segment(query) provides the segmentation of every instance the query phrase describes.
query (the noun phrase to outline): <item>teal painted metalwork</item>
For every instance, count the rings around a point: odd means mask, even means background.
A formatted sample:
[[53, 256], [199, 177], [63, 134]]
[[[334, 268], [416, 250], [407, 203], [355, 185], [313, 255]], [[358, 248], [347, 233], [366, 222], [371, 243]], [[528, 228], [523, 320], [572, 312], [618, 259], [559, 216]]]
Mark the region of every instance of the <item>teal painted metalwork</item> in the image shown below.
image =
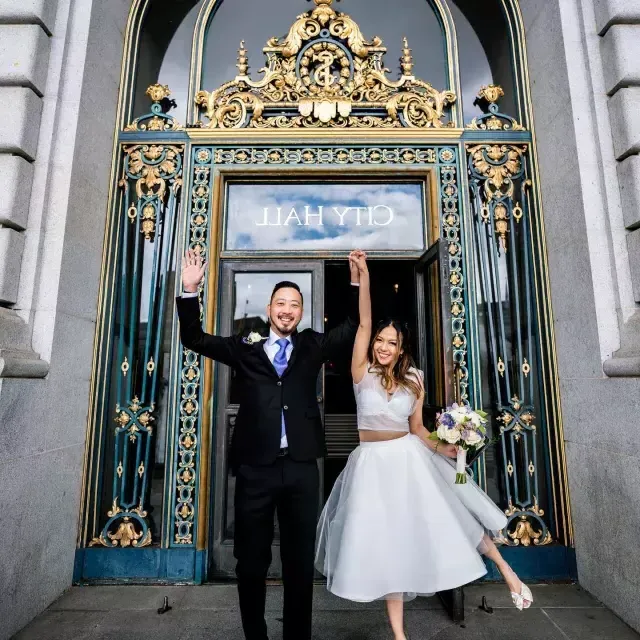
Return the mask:
[[[202, 358], [190, 350], [181, 348], [179, 423], [174, 446], [177, 452], [174, 471], [175, 483], [172, 499], [170, 546], [193, 546], [196, 537], [198, 475], [201, 451], [200, 440], [202, 413]], [[210, 219], [212, 167], [213, 152], [206, 148], [196, 148], [192, 153], [192, 181], [190, 187], [189, 215], [185, 216], [187, 248], [195, 251], [206, 260], [210, 252], [208, 239]], [[206, 304], [206, 290], [201, 286], [199, 297], [203, 320]]]
[[[119, 255], [117, 322], [114, 338], [117, 346], [114, 367], [116, 426], [113, 439], [112, 488], [111, 507], [107, 514], [108, 520], [92, 543], [108, 546], [147, 546], [153, 541], [146, 506], [150, 485], [154, 423], [158, 390], [158, 366], [162, 341], [167, 290], [167, 278], [175, 248], [175, 230], [178, 192], [182, 183], [182, 147], [149, 144], [125, 146], [123, 177], [119, 184], [123, 190], [122, 206], [119, 212], [121, 247]], [[143, 282], [143, 265], [146, 243], [153, 243], [150, 274], [147, 281]], [[146, 311], [146, 334], [141, 334], [141, 298], [148, 300]]]
[[[530, 214], [526, 193], [530, 183], [526, 177], [526, 156], [529, 145], [489, 143], [467, 145], [474, 233], [474, 250], [480, 274], [480, 288], [486, 312], [489, 351], [492, 376], [491, 384], [494, 420], [500, 424], [500, 445], [502, 457], [503, 490], [507, 504], [508, 525], [503, 533], [502, 542], [509, 545], [545, 545], [553, 540], [541, 503], [549, 510], [553, 504], [541, 486], [542, 477], [548, 483], [551, 479], [540, 473], [537, 448], [544, 436], [536, 426], [536, 417], [544, 415], [539, 389], [542, 385], [541, 374], [538, 366], [536, 309], [531, 257]], [[543, 459], [543, 467], [550, 463]]]

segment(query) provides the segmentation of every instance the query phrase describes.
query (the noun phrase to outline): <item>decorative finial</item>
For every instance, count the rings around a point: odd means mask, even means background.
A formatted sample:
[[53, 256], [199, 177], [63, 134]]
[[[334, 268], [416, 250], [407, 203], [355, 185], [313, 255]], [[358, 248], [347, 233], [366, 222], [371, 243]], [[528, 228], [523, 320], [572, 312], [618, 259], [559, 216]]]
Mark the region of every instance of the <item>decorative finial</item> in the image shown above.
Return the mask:
[[497, 85], [488, 85], [481, 88], [478, 94], [478, 99], [485, 100], [489, 103], [496, 103], [500, 98], [504, 96], [504, 92], [501, 86]]
[[403, 47], [402, 56], [400, 60], [401, 66], [402, 76], [413, 76], [413, 64], [412, 51], [408, 45], [408, 41], [407, 37], [403, 37]]
[[327, 6], [332, 4], [333, 0], [314, 0], [314, 1], [317, 6], [326, 5], [328, 5]]
[[238, 61], [236, 65], [239, 72], [239, 76], [247, 76], [249, 67], [248, 62], [247, 51], [245, 48], [245, 42], [246, 41], [242, 40], [239, 47], [238, 52]]
[[148, 87], [146, 93], [151, 99], [155, 103], [160, 103], [164, 99], [168, 97], [171, 93], [170, 88], [166, 85], [155, 84]]

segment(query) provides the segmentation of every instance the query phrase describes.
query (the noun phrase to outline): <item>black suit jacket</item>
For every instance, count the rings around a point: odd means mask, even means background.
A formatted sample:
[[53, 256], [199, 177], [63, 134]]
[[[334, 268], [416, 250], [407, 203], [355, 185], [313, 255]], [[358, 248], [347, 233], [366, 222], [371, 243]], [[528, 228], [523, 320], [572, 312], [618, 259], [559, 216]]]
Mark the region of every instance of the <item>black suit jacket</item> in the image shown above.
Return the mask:
[[234, 368], [241, 388], [240, 405], [231, 446], [231, 466], [236, 469], [240, 464], [262, 465], [274, 462], [280, 449], [281, 431], [281, 415], [284, 411], [289, 453], [293, 460], [306, 461], [324, 456], [326, 451], [323, 428], [316, 395], [317, 378], [323, 362], [350, 353], [358, 326], [358, 287], [351, 287], [348, 316], [344, 322], [325, 335], [308, 328], [292, 335], [293, 348], [287, 368], [280, 379], [264, 350], [264, 342], [249, 344], [240, 336], [223, 337], [206, 334], [201, 327], [198, 298], [176, 298], [182, 344], [188, 349]]

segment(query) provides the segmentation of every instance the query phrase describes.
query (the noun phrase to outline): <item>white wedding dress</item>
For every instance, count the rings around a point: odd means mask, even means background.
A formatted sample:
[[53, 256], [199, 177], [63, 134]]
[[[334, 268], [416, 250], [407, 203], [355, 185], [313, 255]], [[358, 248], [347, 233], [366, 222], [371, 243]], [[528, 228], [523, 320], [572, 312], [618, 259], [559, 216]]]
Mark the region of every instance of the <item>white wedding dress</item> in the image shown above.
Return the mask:
[[416, 407], [416, 397], [401, 387], [388, 399], [377, 374], [368, 371], [360, 383], [354, 385], [358, 414], [358, 428], [362, 430], [406, 431], [407, 435], [393, 440], [361, 443], [351, 454], [345, 468], [338, 478], [319, 520], [317, 531], [316, 568], [327, 578], [327, 587], [333, 594], [353, 601], [366, 602], [382, 598], [411, 598], [454, 588], [476, 580], [487, 572], [482, 558], [484, 533], [501, 530], [507, 523], [505, 515], [469, 476], [467, 484], [455, 485], [455, 462], [434, 453], [416, 436], [409, 433], [409, 418]]

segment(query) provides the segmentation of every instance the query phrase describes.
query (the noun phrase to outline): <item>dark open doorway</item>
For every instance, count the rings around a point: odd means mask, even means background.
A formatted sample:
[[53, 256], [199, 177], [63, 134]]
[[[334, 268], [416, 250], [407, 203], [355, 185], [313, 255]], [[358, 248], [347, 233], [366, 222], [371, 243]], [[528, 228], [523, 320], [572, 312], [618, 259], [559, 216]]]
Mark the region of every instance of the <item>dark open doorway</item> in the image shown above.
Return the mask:
[[[325, 428], [328, 452], [324, 465], [324, 500], [328, 497], [337, 477], [344, 467], [348, 456], [358, 443], [355, 402], [350, 371], [351, 352], [347, 352], [339, 360], [326, 363], [325, 371], [324, 405], [325, 417]], [[416, 296], [414, 268], [415, 262], [411, 260], [373, 260], [368, 263], [371, 278], [372, 306], [374, 325], [382, 318], [392, 317], [408, 323], [412, 338], [411, 351], [417, 360], [415, 345], [416, 331]], [[324, 299], [325, 321], [325, 332], [343, 321], [347, 311], [345, 302], [349, 294], [349, 284], [345, 277], [345, 261], [330, 261], [325, 264]]]

